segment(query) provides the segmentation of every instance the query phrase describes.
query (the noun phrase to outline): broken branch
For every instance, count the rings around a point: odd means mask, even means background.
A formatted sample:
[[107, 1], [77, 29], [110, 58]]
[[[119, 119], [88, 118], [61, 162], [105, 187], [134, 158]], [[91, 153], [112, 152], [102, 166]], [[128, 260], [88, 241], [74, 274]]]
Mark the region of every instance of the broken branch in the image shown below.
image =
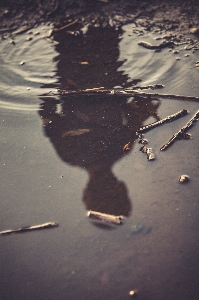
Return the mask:
[[[153, 97], [167, 98], [171, 98], [181, 100], [199, 101], [199, 97], [169, 94], [149, 93], [138, 91], [137, 90], [138, 88], [142, 90], [142, 87], [133, 87], [132, 89], [105, 89], [101, 87], [99, 88], [93, 88], [82, 90], [69, 90], [57, 89], [57, 91], [56, 92], [52, 92], [52, 91], [46, 94], [41, 95], [44, 96], [70, 96], [85, 95], [89, 96], [100, 95], [108, 95], [113, 96], [111, 95], [120, 96], [126, 96], [124, 97], [133, 96], [138, 96], [150, 98]], [[160, 88], [161, 85], [155, 85], [153, 86], [149, 86], [143, 87], [144, 88], [152, 88], [152, 89], [156, 88]]]
[[155, 128], [163, 124], [168, 123], [188, 114], [188, 111], [184, 109], [170, 116], [167, 116], [167, 117], [163, 119], [152, 123], [142, 127], [136, 132], [140, 133], [143, 133]]
[[35, 230], [50, 228], [57, 227], [58, 225], [57, 223], [53, 222], [47, 222], [49, 223], [40, 224], [42, 225], [37, 225], [26, 227], [18, 228], [13, 230], [9, 230], [1, 231], [0, 234], [3, 235], [15, 233], [20, 233], [28, 231]]
[[164, 145], [159, 149], [162, 151], [168, 148], [171, 144], [178, 139], [183, 138], [183, 137], [185, 133], [199, 118], [199, 111], [196, 112], [196, 113], [185, 126], [181, 128], [178, 132], [174, 134], [170, 140]]

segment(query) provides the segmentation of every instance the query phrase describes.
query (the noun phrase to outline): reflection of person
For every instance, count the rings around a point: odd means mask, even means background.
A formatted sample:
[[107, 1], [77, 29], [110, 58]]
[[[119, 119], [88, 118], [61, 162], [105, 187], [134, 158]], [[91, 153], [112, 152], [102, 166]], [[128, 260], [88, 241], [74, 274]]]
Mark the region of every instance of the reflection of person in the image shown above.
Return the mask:
[[[125, 184], [117, 179], [114, 175], [111, 170], [114, 163], [131, 150], [136, 137], [136, 131], [141, 125], [144, 120], [151, 115], [155, 115], [157, 107], [153, 105], [151, 101], [139, 98], [134, 100], [134, 102], [127, 101], [126, 97], [110, 96], [68, 96], [60, 95], [61, 99], [61, 103], [50, 97], [43, 99], [39, 113], [42, 119], [45, 133], [49, 138], [60, 158], [67, 163], [76, 166], [86, 169], [89, 174], [89, 181], [83, 195], [83, 200], [87, 209], [109, 214], [129, 216], [131, 209], [131, 204]], [[59, 55], [55, 58], [57, 61], [57, 70], [56, 75], [59, 80], [60, 88], [67, 90], [72, 90], [99, 87], [112, 88], [119, 85], [126, 88], [138, 83], [139, 79], [130, 81], [127, 74], [117, 71], [123, 62], [118, 60], [119, 54], [119, 49], [118, 45], [122, 32], [121, 28], [115, 29], [110, 27], [104, 28], [95, 28], [90, 26], [86, 34], [72, 35], [64, 31], [58, 31], [53, 38], [59, 43], [54, 47]], [[128, 143], [127, 151], [122, 150]], [[70, 30], [76, 30], [75, 24]]]
[[45, 99], [39, 112], [42, 119], [45, 133], [49, 138], [61, 159], [69, 164], [84, 168], [89, 172], [90, 179], [84, 192], [83, 199], [87, 209], [109, 214], [129, 216], [131, 209], [131, 203], [124, 183], [118, 180], [113, 174], [111, 170], [114, 163], [127, 153], [123, 149], [126, 144], [129, 144], [129, 152], [136, 138], [136, 131], [144, 120], [155, 112], [157, 107], [153, 105], [150, 101], [146, 101], [140, 98], [136, 103], [132, 102], [128, 103], [126, 98], [120, 98], [116, 96], [107, 96], [103, 97], [95, 96], [71, 96], [65, 98], [61, 106], [52, 98]]

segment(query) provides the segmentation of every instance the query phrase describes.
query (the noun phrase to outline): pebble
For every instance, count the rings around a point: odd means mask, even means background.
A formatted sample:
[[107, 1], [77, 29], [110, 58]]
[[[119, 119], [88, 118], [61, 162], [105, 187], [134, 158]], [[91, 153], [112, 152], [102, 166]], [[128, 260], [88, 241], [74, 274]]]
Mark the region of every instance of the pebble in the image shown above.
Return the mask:
[[137, 290], [131, 290], [129, 293], [129, 294], [131, 297], [135, 297], [137, 294]]
[[199, 33], [199, 28], [195, 27], [191, 27], [193, 28], [190, 28], [190, 33], [195, 34]]

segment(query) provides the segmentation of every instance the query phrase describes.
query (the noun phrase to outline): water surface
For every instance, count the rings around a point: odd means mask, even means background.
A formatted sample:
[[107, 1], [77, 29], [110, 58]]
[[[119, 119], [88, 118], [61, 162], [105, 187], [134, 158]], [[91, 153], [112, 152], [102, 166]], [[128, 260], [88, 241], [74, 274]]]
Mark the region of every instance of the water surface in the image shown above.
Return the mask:
[[[198, 110], [198, 102], [167, 99], [153, 100], [141, 98], [98, 97], [47, 97], [41, 96], [60, 87], [67, 89], [82, 89], [102, 86], [106, 88], [127, 87], [134, 85], [164, 84], [165, 88], [161, 92], [165, 93], [198, 96], [198, 70], [195, 66], [198, 53], [186, 52], [182, 47], [177, 55], [165, 49], [158, 53], [142, 48], [136, 43], [140, 40], [152, 42], [156, 36], [146, 33], [140, 36], [133, 33], [133, 23], [117, 30], [94, 28], [88, 30], [86, 34], [72, 34], [61, 31], [50, 40], [42, 37], [48, 35], [51, 26], [41, 26], [15, 37], [15, 46], [7, 38], [1, 41], [0, 103], [1, 111], [2, 144], [1, 165], [2, 175], [1, 230], [56, 221], [60, 227], [53, 229], [1, 237], [1, 287], [3, 299], [119, 299], [128, 299], [130, 290], [137, 289], [139, 299], [198, 299], [199, 261], [198, 216], [199, 136], [197, 123], [189, 130], [194, 139], [177, 141], [165, 153], [159, 150]], [[156, 156], [156, 160], [149, 162], [140, 149], [136, 132], [142, 126], [183, 109], [189, 109], [188, 115], [176, 121], [155, 129], [145, 135]], [[112, 214], [121, 214], [125, 216], [124, 225], [116, 227], [93, 222], [87, 218], [87, 210], [95, 210]], [[188, 174], [191, 180], [188, 184], [180, 185], [178, 179], [181, 174]], [[122, 147], [130, 142], [130, 149], [125, 152]]]

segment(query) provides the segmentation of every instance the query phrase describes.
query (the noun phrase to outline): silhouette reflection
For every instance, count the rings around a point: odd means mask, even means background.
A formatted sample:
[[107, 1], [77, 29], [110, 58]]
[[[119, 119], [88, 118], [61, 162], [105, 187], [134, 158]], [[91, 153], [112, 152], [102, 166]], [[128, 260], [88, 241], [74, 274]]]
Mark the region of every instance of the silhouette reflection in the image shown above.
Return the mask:
[[[71, 165], [78, 166], [87, 170], [89, 174], [89, 181], [83, 195], [83, 200], [86, 206], [87, 210], [93, 210], [109, 214], [129, 216], [131, 210], [131, 204], [125, 184], [117, 179], [111, 171], [113, 164], [121, 158], [132, 149], [136, 136], [136, 131], [141, 125], [151, 114], [155, 114], [156, 108], [152, 103], [145, 99], [138, 99], [136, 103], [132, 102], [128, 103], [126, 98], [104, 97], [93, 97], [86, 96], [82, 97], [72, 96], [65, 99], [61, 104], [56, 100], [51, 98], [43, 99], [39, 113], [42, 119], [45, 134], [50, 140], [60, 158], [67, 163]], [[122, 149], [129, 142], [129, 150], [125, 151]]]
[[[135, 98], [131, 102], [129, 97], [107, 96], [68, 96], [60, 95], [59, 101], [52, 97], [43, 97], [41, 106], [39, 111], [43, 124], [44, 133], [50, 140], [60, 158], [66, 163], [86, 169], [89, 175], [89, 181], [83, 193], [83, 200], [87, 210], [92, 210], [108, 214], [129, 216], [132, 210], [132, 206], [125, 184], [116, 178], [112, 171], [113, 164], [130, 152], [136, 139], [136, 131], [149, 116], [155, 116], [158, 105], [153, 103], [150, 99]], [[117, 31], [110, 29], [96, 29], [98, 33], [93, 29], [84, 36], [75, 37], [70, 35], [66, 38], [60, 34], [56, 37], [59, 42], [57, 50], [60, 54], [58, 57], [58, 69], [57, 74], [60, 79], [60, 86], [66, 89], [72, 89], [102, 86], [111, 88], [119, 83], [126, 87], [134, 82], [128, 82], [128, 76], [118, 72], [117, 69], [122, 63], [117, 61], [119, 55], [118, 44], [120, 31]], [[82, 66], [76, 63], [83, 60], [89, 62], [89, 65]], [[129, 142], [129, 149], [125, 152], [123, 148]], [[108, 74], [104, 80], [104, 73], [108, 70]], [[103, 61], [99, 62], [98, 57], [103, 57]], [[92, 70], [99, 70], [93, 74]], [[134, 81], [136, 84], [139, 80]]]

